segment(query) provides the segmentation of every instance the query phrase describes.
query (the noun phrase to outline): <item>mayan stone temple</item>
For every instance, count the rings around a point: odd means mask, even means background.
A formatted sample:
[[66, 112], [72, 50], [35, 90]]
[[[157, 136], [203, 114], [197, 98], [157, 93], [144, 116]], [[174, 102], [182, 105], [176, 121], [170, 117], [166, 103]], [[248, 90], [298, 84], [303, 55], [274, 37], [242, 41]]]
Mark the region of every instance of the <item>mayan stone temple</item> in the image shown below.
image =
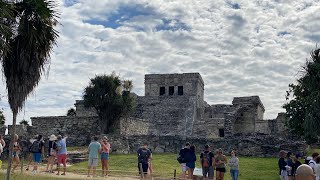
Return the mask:
[[[221, 147], [226, 150], [237, 149], [240, 154], [252, 156], [276, 156], [280, 149], [289, 149], [302, 152], [305, 150], [305, 143], [289, 138], [285, 124], [285, 114], [279, 113], [276, 119], [265, 120], [263, 117], [265, 109], [263, 104], [258, 96], [240, 97], [234, 97], [230, 104], [216, 104], [208, 105], [204, 99], [204, 89], [205, 83], [199, 73], [184, 73], [182, 74], [145, 74], [145, 96], [138, 96], [134, 94], [136, 98], [136, 104], [134, 112], [128, 117], [123, 117], [114, 129], [118, 130], [107, 136], [110, 137], [113, 151], [119, 153], [126, 153], [135, 152], [137, 148], [143, 142], [148, 142], [153, 151], [158, 152], [177, 152], [186, 141], [195, 144], [198, 150], [202, 149], [204, 144], [210, 144], [214, 147]], [[94, 135], [100, 134], [97, 122], [98, 118], [93, 108], [85, 108], [81, 100], [77, 100], [75, 104], [76, 110], [76, 116], [70, 116], [36, 117], [31, 118], [33, 126], [18, 128], [20, 132], [30, 135], [36, 134], [41, 130], [44, 134], [48, 136], [52, 134], [69, 134], [69, 145], [84, 145], [90, 142], [90, 138]]]

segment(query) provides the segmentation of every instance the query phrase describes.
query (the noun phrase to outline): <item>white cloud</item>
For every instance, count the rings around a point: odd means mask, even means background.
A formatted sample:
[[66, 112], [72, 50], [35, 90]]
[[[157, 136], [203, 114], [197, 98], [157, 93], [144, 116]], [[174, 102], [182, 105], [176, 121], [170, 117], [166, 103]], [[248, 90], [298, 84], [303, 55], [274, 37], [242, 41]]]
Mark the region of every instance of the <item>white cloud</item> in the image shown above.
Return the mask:
[[[35, 116], [64, 115], [69, 108], [73, 106], [75, 100], [81, 98], [83, 89], [88, 84], [89, 80], [97, 74], [117, 72], [124, 78], [133, 80], [135, 92], [142, 96], [144, 92], [144, 73], [168, 73], [199, 72], [203, 77], [205, 84], [205, 100], [211, 104], [222, 103], [231, 104], [233, 96], [242, 96], [259, 95], [266, 108], [265, 118], [275, 118], [278, 112], [284, 111], [281, 107], [285, 100], [284, 96], [288, 85], [294, 81], [301, 66], [320, 39], [319, 29], [320, 29], [319, 15], [320, 5], [319, 0], [293, 1], [282, 0], [278, 1], [260, 0], [251, 1], [241, 0], [236, 1], [226, 0], [211, 1], [203, 0], [199, 1], [129, 0], [64, 0], [59, 0], [60, 21], [61, 25], [57, 28], [60, 33], [58, 44], [53, 53], [50, 68], [50, 73], [48, 79], [43, 78], [33, 94], [28, 99], [25, 106], [25, 112], [20, 113], [19, 119]], [[5, 97], [0, 102], [0, 108], [4, 108], [9, 125], [11, 121], [10, 110]], [[4, 79], [0, 87], [0, 94], [6, 95]]]

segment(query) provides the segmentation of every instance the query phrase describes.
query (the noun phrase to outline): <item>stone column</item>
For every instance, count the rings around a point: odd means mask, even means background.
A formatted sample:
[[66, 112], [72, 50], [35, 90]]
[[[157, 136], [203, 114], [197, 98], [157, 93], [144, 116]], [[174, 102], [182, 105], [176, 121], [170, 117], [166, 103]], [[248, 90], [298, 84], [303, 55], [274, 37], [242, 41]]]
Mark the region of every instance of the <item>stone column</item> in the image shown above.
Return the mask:
[[224, 132], [225, 138], [231, 137], [233, 134], [233, 124], [235, 121], [235, 114], [233, 113], [225, 113], [224, 115], [225, 119], [224, 126]]

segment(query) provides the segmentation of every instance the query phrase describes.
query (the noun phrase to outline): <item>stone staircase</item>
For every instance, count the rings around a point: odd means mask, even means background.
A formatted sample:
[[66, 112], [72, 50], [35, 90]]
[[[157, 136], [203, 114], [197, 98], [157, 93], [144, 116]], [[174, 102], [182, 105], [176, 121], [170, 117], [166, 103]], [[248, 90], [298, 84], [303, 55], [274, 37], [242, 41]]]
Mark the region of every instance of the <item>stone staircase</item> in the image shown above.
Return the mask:
[[84, 161], [88, 161], [88, 152], [85, 150], [77, 150], [73, 151], [69, 151], [68, 154], [68, 162], [72, 164], [79, 163]]

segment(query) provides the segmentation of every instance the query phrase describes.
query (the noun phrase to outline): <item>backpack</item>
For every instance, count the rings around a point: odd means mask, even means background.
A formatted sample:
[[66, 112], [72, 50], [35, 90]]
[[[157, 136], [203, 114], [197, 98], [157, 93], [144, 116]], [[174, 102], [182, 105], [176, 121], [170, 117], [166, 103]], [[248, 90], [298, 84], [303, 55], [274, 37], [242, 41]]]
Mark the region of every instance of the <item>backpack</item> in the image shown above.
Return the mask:
[[140, 163], [147, 162], [148, 158], [149, 158], [149, 154], [147, 149], [141, 149], [140, 153], [139, 154], [138, 160]]
[[30, 152], [35, 153], [37, 153], [41, 152], [41, 142], [39, 141], [34, 141], [31, 146], [30, 148]]
[[181, 149], [177, 158], [177, 160], [181, 165], [181, 163], [185, 163], [186, 161], [185, 157], [186, 153], [186, 150], [185, 149]]
[[210, 152], [205, 153], [204, 151], [202, 159], [202, 167], [206, 168], [210, 166], [210, 153], [209, 155]]

